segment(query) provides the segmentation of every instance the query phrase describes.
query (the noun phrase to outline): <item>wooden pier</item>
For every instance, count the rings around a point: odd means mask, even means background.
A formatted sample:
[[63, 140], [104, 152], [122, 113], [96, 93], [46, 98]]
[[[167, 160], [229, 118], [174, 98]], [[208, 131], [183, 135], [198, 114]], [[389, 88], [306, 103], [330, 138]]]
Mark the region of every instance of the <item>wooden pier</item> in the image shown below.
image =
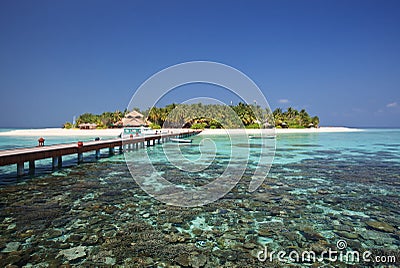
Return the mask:
[[62, 167], [62, 156], [66, 155], [77, 154], [77, 160], [78, 164], [83, 162], [83, 153], [93, 151], [95, 152], [95, 157], [100, 159], [100, 150], [103, 149], [109, 148], [109, 155], [113, 155], [115, 152], [115, 148], [118, 147], [119, 151], [130, 150], [136, 148], [148, 146], [153, 146], [157, 143], [159, 144], [167, 141], [171, 138], [183, 138], [196, 135], [202, 131], [195, 130], [189, 130], [185, 131], [177, 131], [175, 132], [152, 135], [139, 136], [130, 138], [93, 141], [84, 142], [79, 145], [78, 143], [60, 144], [45, 146], [7, 150], [0, 150], [0, 166], [17, 164], [17, 175], [20, 176], [24, 175], [24, 163], [29, 161], [29, 174], [35, 174], [35, 161], [41, 159], [52, 158], [52, 167], [53, 169]]

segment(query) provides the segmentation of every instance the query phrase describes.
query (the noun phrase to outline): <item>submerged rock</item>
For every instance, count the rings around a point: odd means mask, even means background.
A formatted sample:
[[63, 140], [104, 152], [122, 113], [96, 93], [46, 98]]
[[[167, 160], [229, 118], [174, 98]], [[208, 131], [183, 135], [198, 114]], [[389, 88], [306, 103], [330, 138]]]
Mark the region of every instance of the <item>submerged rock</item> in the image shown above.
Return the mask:
[[11, 242], [7, 243], [5, 248], [1, 251], [4, 253], [7, 253], [17, 251], [19, 248], [21, 244], [20, 242]]
[[264, 237], [269, 237], [272, 233], [270, 229], [266, 228], [262, 228], [262, 229], [257, 230], [258, 235]]
[[326, 241], [322, 240], [320, 240], [312, 244], [311, 245], [311, 250], [317, 253], [323, 253], [321, 252], [326, 251], [329, 246], [329, 245]]
[[107, 265], [115, 265], [116, 261], [115, 258], [109, 257], [105, 257], [105, 262], [103, 262]]
[[344, 231], [335, 231], [336, 234], [342, 237], [349, 239], [356, 239], [358, 238], [358, 234], [356, 233], [352, 233]]
[[336, 224], [334, 225], [333, 226], [334, 230], [339, 231], [354, 232], [355, 229], [353, 227], [346, 225], [340, 224]]
[[323, 240], [324, 238], [323, 236], [312, 229], [313, 228], [306, 227], [300, 232], [303, 235], [306, 240], [310, 240], [315, 241]]
[[22, 257], [18, 255], [10, 255], [6, 258], [5, 263], [8, 263], [9, 265], [6, 266], [7, 267], [19, 267], [17, 266], [10, 266], [10, 265], [11, 264], [15, 264], [21, 261]]
[[395, 231], [395, 228], [392, 226], [384, 222], [374, 221], [367, 221], [366, 224], [371, 228], [380, 231], [386, 232], [390, 232], [390, 233]]
[[253, 243], [245, 243], [243, 246], [244, 248], [249, 249], [253, 249], [257, 246]]
[[235, 251], [231, 250], [226, 250], [216, 249], [218, 250], [214, 250], [212, 254], [217, 257], [221, 259], [227, 260], [229, 261], [233, 261], [237, 259], [237, 255]]
[[73, 248], [62, 250], [60, 251], [56, 258], [60, 257], [58, 256], [63, 256], [69, 261], [81, 258], [82, 257], [86, 256], [86, 247], [82, 246], [78, 246]]
[[198, 268], [202, 267], [206, 264], [207, 260], [207, 257], [205, 255], [201, 254], [197, 255], [193, 255], [190, 257], [189, 264], [192, 266], [190, 267]]
[[189, 266], [189, 255], [187, 254], [183, 254], [179, 255], [179, 256], [175, 258], [175, 262], [176, 262], [180, 265], [185, 267]]

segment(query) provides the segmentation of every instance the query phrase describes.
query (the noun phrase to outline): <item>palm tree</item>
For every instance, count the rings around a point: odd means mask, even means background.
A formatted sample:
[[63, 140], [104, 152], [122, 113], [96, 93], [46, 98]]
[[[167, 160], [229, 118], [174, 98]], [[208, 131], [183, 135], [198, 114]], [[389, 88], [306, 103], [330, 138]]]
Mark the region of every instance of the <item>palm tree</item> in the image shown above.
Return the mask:
[[276, 121], [277, 120], [281, 120], [283, 117], [282, 109], [280, 108], [276, 108], [273, 113], [273, 115]]
[[122, 114], [119, 110], [116, 110], [112, 115], [112, 123], [116, 123], [121, 120], [123, 115]]
[[310, 124], [310, 117], [306, 111], [304, 110], [306, 109], [302, 109], [299, 114], [299, 125], [306, 127]]
[[313, 116], [311, 120], [315, 127], [318, 127], [320, 122], [319, 117], [317, 116]]
[[158, 124], [159, 122], [159, 115], [158, 108], [156, 107], [152, 107], [149, 111], [147, 118], [147, 120], [148, 120], [154, 124]]

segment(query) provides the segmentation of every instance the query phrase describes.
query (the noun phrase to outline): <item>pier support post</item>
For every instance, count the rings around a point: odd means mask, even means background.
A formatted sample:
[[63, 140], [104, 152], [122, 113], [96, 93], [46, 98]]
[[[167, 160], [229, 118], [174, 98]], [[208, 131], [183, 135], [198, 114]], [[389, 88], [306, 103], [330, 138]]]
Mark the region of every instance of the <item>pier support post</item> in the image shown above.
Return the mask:
[[24, 164], [22, 161], [21, 163], [17, 163], [17, 175], [19, 176], [23, 176], [24, 174]]
[[148, 140], [147, 143], [147, 147], [151, 146], [150, 145], [150, 140]]
[[35, 171], [35, 162], [36, 161], [33, 160], [29, 161], [29, 173], [30, 175], [34, 175]]
[[58, 159], [58, 168], [62, 168], [62, 156], [59, 156]]
[[100, 149], [99, 149], [97, 150], [96, 150], [95, 154], [95, 158], [98, 159], [100, 158]]
[[160, 140], [162, 139], [158, 139], [158, 144], [162, 143], [161, 142]]
[[78, 153], [78, 164], [82, 163], [83, 161], [83, 153]]
[[123, 153], [123, 147], [121, 146], [119, 146], [119, 153]]
[[109, 154], [110, 156], [115, 154], [115, 150], [114, 147], [110, 147], [109, 150]]
[[54, 169], [58, 168], [59, 162], [58, 164], [59, 157], [52, 157], [52, 169]]

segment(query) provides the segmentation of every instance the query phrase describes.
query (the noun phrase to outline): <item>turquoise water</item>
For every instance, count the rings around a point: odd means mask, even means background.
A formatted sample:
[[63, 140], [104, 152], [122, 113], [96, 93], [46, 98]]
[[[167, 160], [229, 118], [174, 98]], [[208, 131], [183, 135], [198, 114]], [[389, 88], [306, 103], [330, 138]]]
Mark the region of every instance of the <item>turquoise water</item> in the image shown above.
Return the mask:
[[[277, 136], [275, 158], [270, 172], [262, 185], [253, 194], [247, 190], [254, 169], [258, 164], [258, 149], [262, 141], [255, 139], [250, 141], [250, 157], [243, 178], [227, 195], [215, 202], [197, 208], [183, 208], [166, 205], [147, 195], [137, 184], [126, 167], [124, 155], [106, 156], [97, 161], [87, 155], [87, 164], [75, 165], [73, 157], [67, 168], [52, 172], [46, 164], [36, 177], [26, 177], [11, 182], [13, 166], [1, 178], [9, 182], [0, 189], [0, 266], [12, 263], [19, 265], [48, 266], [52, 267], [67, 263], [79, 266], [124, 265], [130, 267], [165, 267], [173, 265], [184, 267], [282, 267], [288, 264], [275, 260], [271, 262], [260, 262], [256, 255], [265, 245], [270, 250], [298, 251], [311, 250], [319, 253], [328, 247], [335, 251], [339, 239], [347, 242], [346, 250], [371, 251], [373, 256], [397, 256], [399, 266], [400, 230], [400, 129], [368, 129], [361, 132], [342, 133], [282, 134]], [[184, 171], [169, 163], [163, 152], [172, 144], [160, 145], [128, 153], [137, 158], [137, 167], [131, 172], [135, 178], [152, 182], [152, 178], [145, 177], [149, 171], [139, 167], [146, 155], [151, 159], [155, 172], [162, 175], [171, 182], [184, 185], [204, 185], [221, 173], [229, 162], [230, 143], [224, 137], [210, 136], [217, 148], [216, 155], [197, 146], [204, 137], [198, 136], [193, 138], [193, 146], [180, 146], [182, 154], [194, 162], [203, 151], [206, 168], [200, 172]], [[338, 267], [347, 267], [346, 261], [331, 262], [325, 258], [315, 265], [329, 264]], [[287, 260], [295, 267], [309, 266], [313, 263]], [[8, 137], [15, 144], [26, 144], [30, 142]], [[352, 263], [357, 267], [374, 266], [374, 263]], [[0, 137], [0, 143], [7, 147], [7, 138]], [[243, 142], [231, 146], [244, 147]]]
[[[24, 137], [20, 136], [0, 136], [0, 150], [19, 148], [34, 147], [38, 145], [38, 138], [41, 137], [29, 136]], [[79, 141], [92, 141], [98, 136], [94, 135], [92, 137], [88, 137], [70, 136], [66, 137], [52, 136], [45, 137], [45, 145], [48, 145], [64, 143], [73, 143]], [[5, 132], [13, 129], [0, 129], [0, 132]], [[108, 137], [111, 138], [116, 138], [114, 137]]]
[[[38, 137], [34, 136], [0, 136], [0, 150], [5, 150], [19, 148], [25, 148], [34, 147], [38, 145]], [[79, 141], [92, 141], [98, 136], [94, 135], [92, 136], [83, 137], [79, 136], [69, 136], [65, 137], [55, 136], [45, 136], [45, 145], [49, 145], [67, 143], [75, 143]], [[16, 173], [16, 166], [12, 165], [13, 166], [0, 166], [0, 185], [5, 184], [11, 183], [15, 181]], [[50, 173], [52, 172], [51, 168], [51, 159], [37, 160], [35, 164], [37, 170], [39, 174]], [[77, 161], [75, 156], [63, 156], [63, 165], [67, 167], [75, 165]], [[94, 157], [93, 153], [85, 153], [84, 155], [85, 159], [89, 161], [93, 161]], [[4, 132], [11, 131], [16, 129], [8, 129], [2, 128], [0, 132]], [[101, 153], [106, 156], [107, 150], [102, 150]], [[28, 163], [25, 163], [25, 169], [29, 168], [28, 167]], [[102, 137], [105, 139], [110, 138], [116, 138], [114, 137]]]
[[[284, 163], [297, 162], [309, 158], [330, 158], [334, 155], [336, 160], [344, 160], [357, 161], [359, 156], [361, 156], [366, 159], [371, 159], [375, 158], [378, 161], [393, 161], [398, 163], [400, 159], [399, 155], [400, 151], [400, 129], [367, 129], [361, 132], [342, 133], [323, 133], [301, 134], [290, 134], [278, 135], [277, 144], [276, 163]], [[355, 157], [353, 160], [349, 159], [353, 156]]]

